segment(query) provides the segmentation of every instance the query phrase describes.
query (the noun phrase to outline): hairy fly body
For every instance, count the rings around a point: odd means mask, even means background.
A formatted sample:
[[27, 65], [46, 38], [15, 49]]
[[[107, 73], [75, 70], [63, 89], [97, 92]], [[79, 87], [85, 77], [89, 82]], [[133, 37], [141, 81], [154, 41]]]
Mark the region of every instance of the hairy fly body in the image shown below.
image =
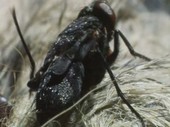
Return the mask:
[[[118, 94], [124, 102], [137, 117], [141, 120], [143, 127], [145, 126], [144, 122], [142, 118], [138, 112], [133, 108], [125, 98], [116, 81], [114, 76], [109, 67], [113, 64], [117, 57], [119, 52], [119, 36], [121, 37], [132, 55], [142, 58], [146, 60], [150, 60], [150, 59], [134, 51], [132, 47], [128, 41], [125, 37], [120, 31], [115, 29], [116, 17], [113, 10], [109, 5], [107, 1], [103, 0], [96, 0], [89, 5], [83, 8], [80, 12], [77, 18], [69, 25], [58, 35], [57, 39], [49, 50], [45, 59], [43, 65], [39, 70], [34, 77], [34, 71], [35, 65], [33, 60], [23, 38], [16, 18], [15, 11], [13, 11], [13, 16], [17, 29], [28, 55], [33, 69], [32, 70], [30, 76], [31, 80], [27, 83], [31, 91], [37, 91], [36, 98], [37, 120], [42, 124], [52, 117], [65, 109], [69, 107], [79, 99], [88, 91], [91, 86], [96, 85], [101, 82], [107, 70], [116, 88]], [[114, 38], [114, 51], [111, 51], [109, 43]]]

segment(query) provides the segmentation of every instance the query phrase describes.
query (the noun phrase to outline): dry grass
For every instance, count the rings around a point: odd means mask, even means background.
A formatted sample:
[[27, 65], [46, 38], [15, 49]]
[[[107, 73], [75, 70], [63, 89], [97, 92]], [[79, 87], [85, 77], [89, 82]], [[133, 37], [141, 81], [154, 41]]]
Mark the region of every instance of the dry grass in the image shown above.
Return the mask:
[[[143, 5], [141, 0], [134, 2], [114, 0], [111, 5], [115, 10], [116, 14], [119, 15], [119, 21], [117, 26], [128, 38], [132, 43], [133, 47], [138, 51], [155, 59], [150, 62], [146, 62], [137, 58], [128, 63], [132, 58], [129, 54], [126, 48], [121, 45], [121, 53], [114, 67], [113, 71], [122, 90], [129, 101], [145, 120], [147, 127], [170, 127], [170, 71], [170, 56], [165, 54], [169, 54], [170, 47], [168, 43], [170, 39], [167, 33], [170, 27], [169, 20], [170, 17], [165, 13], [161, 11], [157, 12], [149, 12]], [[63, 29], [73, 20], [84, 5], [90, 3], [91, 0], [85, 2], [73, 0], [69, 0], [66, 5], [62, 0], [56, 0], [45, 1], [41, 0], [33, 1], [19, 0], [5, 2], [4, 0], [0, 0], [1, 3], [6, 6], [0, 10], [0, 19], [2, 22], [0, 28], [0, 71], [0, 92], [9, 98], [10, 101], [13, 105], [13, 112], [5, 124], [9, 127], [31, 127], [36, 126], [35, 110], [33, 102], [34, 98], [34, 95], [29, 98], [28, 91], [26, 84], [29, 79], [29, 72], [30, 70], [28, 61], [13, 24], [9, 9], [14, 6], [15, 6], [22, 31], [34, 57], [36, 59], [37, 69], [42, 65], [43, 59], [50, 45], [61, 31]], [[91, 127], [139, 127], [141, 126], [140, 122], [130, 110], [127, 107], [117, 95], [116, 91], [107, 74], [105, 78], [85, 100], [76, 106], [76, 109], [72, 110], [71, 115], [66, 126], [78, 127], [82, 126]], [[64, 6], [68, 6], [63, 16], [61, 24], [59, 22]], [[7, 3], [11, 2], [10, 5]]]

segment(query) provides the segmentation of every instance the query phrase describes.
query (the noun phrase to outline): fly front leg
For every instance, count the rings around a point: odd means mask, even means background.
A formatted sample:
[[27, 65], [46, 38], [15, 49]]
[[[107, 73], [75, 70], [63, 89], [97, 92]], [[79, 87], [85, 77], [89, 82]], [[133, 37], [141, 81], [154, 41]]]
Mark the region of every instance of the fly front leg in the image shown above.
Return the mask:
[[115, 61], [119, 53], [119, 46], [120, 46], [118, 34], [117, 32], [114, 32], [113, 36], [114, 38], [114, 49], [113, 53], [110, 49], [110, 52], [107, 56], [106, 60], [109, 66], [111, 66]]
[[143, 59], [147, 61], [150, 61], [151, 59], [135, 51], [127, 39], [123, 34], [121, 31], [117, 30], [115, 30], [115, 34], [116, 33], [122, 38], [130, 53], [132, 55], [135, 57], [138, 57]]

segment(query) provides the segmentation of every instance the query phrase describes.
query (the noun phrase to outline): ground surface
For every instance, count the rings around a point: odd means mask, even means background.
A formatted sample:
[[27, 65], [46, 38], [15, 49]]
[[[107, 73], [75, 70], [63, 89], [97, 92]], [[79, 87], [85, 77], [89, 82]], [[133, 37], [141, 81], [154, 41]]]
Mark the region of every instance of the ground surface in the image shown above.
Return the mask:
[[[146, 0], [129, 0], [125, 1], [121, 0], [110, 1], [112, 8], [114, 8], [117, 16], [118, 17], [117, 28], [122, 31], [131, 43], [135, 50], [153, 59], [150, 63], [140, 59], [134, 59], [121, 41], [121, 52], [117, 61], [114, 66], [114, 72], [123, 92], [124, 92], [128, 99], [135, 108], [143, 117], [148, 127], [170, 127], [170, 93], [170, 56], [168, 55], [170, 52], [170, 38], [169, 34], [170, 24], [169, 5], [168, 1], [150, 0], [149, 2]], [[34, 108], [28, 109], [34, 97], [28, 98], [28, 89], [25, 85], [29, 79], [29, 73], [30, 69], [28, 60], [19, 39], [18, 35], [14, 26], [10, 12], [11, 8], [15, 7], [16, 9], [18, 20], [26, 40], [36, 61], [37, 69], [42, 65], [46, 53], [50, 45], [56, 38], [59, 33], [76, 17], [78, 13], [84, 6], [89, 4], [92, 0], [88, 0], [84, 2], [75, 0], [52, 0], [48, 1], [42, 0], [28, 0], [0, 0], [0, 65], [0, 93], [7, 97], [14, 106], [14, 113], [6, 123], [9, 127], [28, 126], [34, 126], [35, 121], [34, 114], [32, 114]], [[140, 127], [140, 123], [136, 117], [132, 114], [117, 95], [108, 75], [106, 73], [106, 77], [98, 87], [104, 86], [96, 92], [90, 95], [75, 112], [73, 123], [69, 124], [70, 126], [103, 127]], [[59, 21], [65, 6], [66, 8], [61, 22]], [[126, 64], [129, 60], [133, 60], [130, 63]]]

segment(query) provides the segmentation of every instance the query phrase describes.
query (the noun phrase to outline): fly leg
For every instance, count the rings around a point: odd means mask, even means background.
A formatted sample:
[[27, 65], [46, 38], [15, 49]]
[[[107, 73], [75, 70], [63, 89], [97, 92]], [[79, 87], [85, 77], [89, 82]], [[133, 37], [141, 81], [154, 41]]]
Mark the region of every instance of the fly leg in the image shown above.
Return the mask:
[[117, 30], [115, 30], [115, 33], [118, 33], [114, 35], [117, 35], [118, 34], [123, 40], [129, 51], [132, 56], [133, 54], [133, 56], [141, 58], [147, 61], [150, 61], [151, 59], [135, 51], [127, 39], [123, 34], [121, 31]]
[[101, 52], [99, 48], [97, 49], [103, 61], [103, 63], [112, 81], [112, 82], [115, 86], [118, 96], [120, 96], [120, 97], [123, 101], [128, 107], [136, 116], [141, 122], [143, 127], [145, 127], [144, 121], [140, 114], [135, 110], [124, 96], [124, 95], [119, 86], [116, 80], [114, 75], [111, 70], [106, 60]]

